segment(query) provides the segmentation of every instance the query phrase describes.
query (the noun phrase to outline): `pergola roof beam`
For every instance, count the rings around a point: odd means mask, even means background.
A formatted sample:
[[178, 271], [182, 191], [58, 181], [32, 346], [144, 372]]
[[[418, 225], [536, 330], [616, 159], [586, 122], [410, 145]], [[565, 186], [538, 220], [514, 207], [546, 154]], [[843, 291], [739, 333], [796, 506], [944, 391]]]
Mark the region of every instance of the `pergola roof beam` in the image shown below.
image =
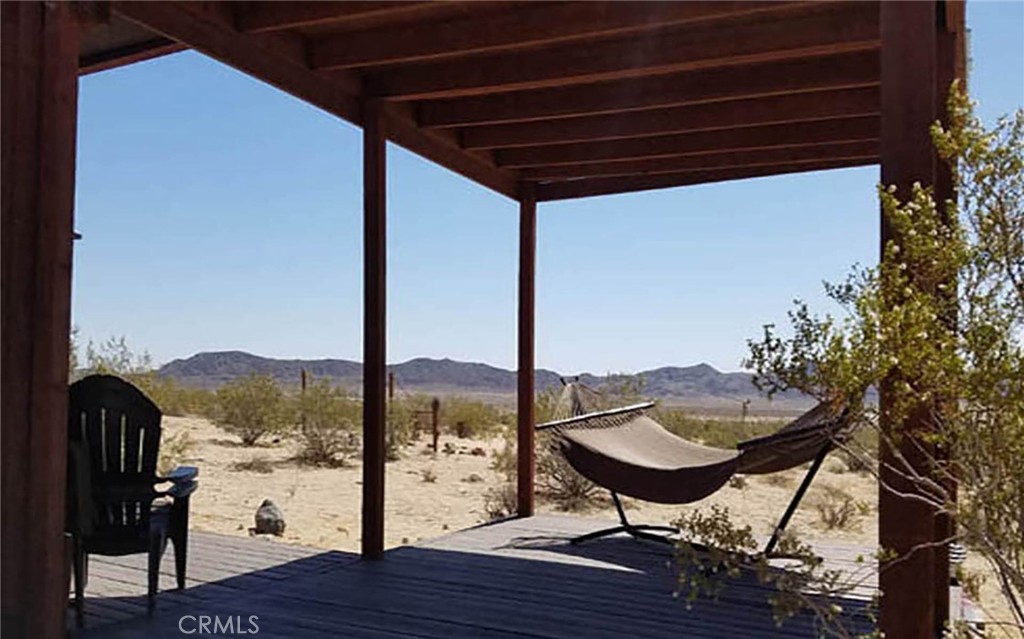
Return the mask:
[[877, 12], [864, 11], [859, 3], [828, 3], [824, 6], [812, 5], [793, 16], [793, 9], [757, 16], [724, 27], [711, 23], [652, 31], [639, 51], [635, 38], [624, 38], [581, 46], [572, 43], [535, 52], [497, 54], [429, 65], [413, 65], [369, 76], [368, 81], [374, 95], [401, 100], [436, 99], [580, 84], [795, 58], [816, 55], [877, 49], [880, 45]]
[[[112, 10], [127, 19], [188, 45], [222, 62], [252, 75], [347, 121], [360, 124], [362, 120], [358, 80], [348, 74], [339, 73], [327, 74], [315, 72], [307, 67], [295, 47], [283, 46], [275, 39], [263, 39], [239, 33], [224, 21], [218, 6], [206, 11], [199, 5], [158, 2], [113, 2]], [[514, 199], [518, 192], [518, 179], [514, 172], [496, 168], [487, 154], [467, 152], [460, 148], [453, 133], [446, 131], [426, 131], [415, 126], [412, 112], [404, 105], [384, 105], [387, 137], [405, 148]]]
[[436, 128], [529, 121], [660, 108], [819, 90], [877, 86], [879, 82], [879, 53], [874, 50], [849, 54], [817, 56], [805, 59], [666, 75], [648, 78], [449, 100], [428, 101], [416, 106], [419, 126]]
[[348, 22], [356, 22], [379, 17], [414, 13], [423, 10], [424, 6], [435, 3], [416, 1], [395, 2], [379, 1], [361, 1], [347, 0], [341, 1], [246, 2], [237, 4], [236, 10], [236, 21], [238, 30], [247, 33], [256, 33], [276, 31], [327, 24], [340, 24]]
[[620, 160], [707, 154], [721, 152], [873, 140], [878, 138], [881, 123], [877, 116], [861, 116], [834, 120], [732, 129], [602, 142], [585, 142], [570, 144], [515, 148], [495, 152], [495, 159], [499, 166], [511, 168], [537, 167], [550, 165], [604, 162]]
[[855, 160], [833, 160], [801, 165], [750, 167], [704, 170], [681, 173], [646, 176], [629, 176], [587, 179], [539, 184], [535, 187], [538, 201], [547, 201], [623, 193], [700, 184], [784, 174], [870, 165], [876, 161]]
[[794, 2], [670, 2], [637, 3], [621, 2], [573, 2], [554, 4], [540, 3], [513, 13], [499, 14], [482, 18], [474, 15], [427, 25], [412, 24], [369, 30], [314, 42], [310, 47], [311, 64], [315, 68], [335, 69], [365, 67], [425, 60], [451, 59], [472, 54], [532, 48], [556, 43], [577, 42], [672, 25], [686, 24], [712, 19], [780, 11]]
[[857, 88], [781, 95], [666, 108], [643, 113], [608, 114], [534, 122], [516, 123], [470, 127], [460, 131], [461, 145], [468, 149], [491, 149], [587, 141], [607, 140], [668, 134], [839, 118], [879, 114], [880, 98], [877, 85]]
[[594, 177], [606, 177], [628, 175], [646, 175], [744, 167], [802, 165], [831, 160], [862, 160], [866, 162], [877, 162], [879, 157], [879, 140], [860, 141], [736, 151], [685, 156], [579, 164], [565, 164], [529, 169], [522, 172], [523, 179], [538, 181], [548, 181]]

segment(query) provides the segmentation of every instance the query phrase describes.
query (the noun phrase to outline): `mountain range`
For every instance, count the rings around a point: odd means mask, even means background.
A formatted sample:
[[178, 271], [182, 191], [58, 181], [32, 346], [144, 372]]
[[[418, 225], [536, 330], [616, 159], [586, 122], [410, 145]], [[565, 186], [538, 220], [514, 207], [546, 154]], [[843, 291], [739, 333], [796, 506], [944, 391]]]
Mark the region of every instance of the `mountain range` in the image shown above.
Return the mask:
[[[711, 409], [735, 408], [747, 400], [754, 410], [797, 410], [812, 404], [812, 399], [797, 393], [787, 393], [777, 397], [770, 403], [759, 395], [751, 380], [752, 374], [741, 372], [722, 372], [705, 363], [684, 367], [668, 366], [636, 373], [642, 380], [642, 395], [671, 404], [705, 407]], [[159, 374], [187, 385], [214, 388], [235, 378], [252, 374], [269, 374], [281, 383], [298, 385], [302, 369], [315, 378], [325, 378], [336, 384], [358, 390], [362, 380], [362, 365], [358, 362], [341, 359], [322, 359], [312, 360], [267, 358], [240, 351], [201, 352], [185, 359], [174, 360], [160, 367]], [[417, 358], [387, 367], [395, 374], [397, 387], [403, 391], [450, 395], [456, 394], [487, 397], [499, 401], [513, 397], [517, 387], [517, 377], [514, 371], [486, 364], [445, 359]], [[543, 390], [560, 387], [561, 373], [539, 368], [535, 374], [536, 389]], [[610, 376], [584, 373], [579, 376], [583, 383], [599, 388]], [[613, 375], [612, 378], [625, 379], [630, 375]]]

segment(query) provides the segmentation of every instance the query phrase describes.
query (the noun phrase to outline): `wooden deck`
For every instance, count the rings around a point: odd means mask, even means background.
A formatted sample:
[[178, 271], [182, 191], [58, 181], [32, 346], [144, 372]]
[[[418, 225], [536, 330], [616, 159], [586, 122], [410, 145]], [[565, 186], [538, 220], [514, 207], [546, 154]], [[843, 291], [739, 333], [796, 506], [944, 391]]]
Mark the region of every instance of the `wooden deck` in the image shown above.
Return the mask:
[[[86, 628], [72, 635], [88, 639], [180, 638], [183, 630], [196, 630], [200, 615], [233, 620], [233, 633], [251, 629], [248, 618], [255, 614], [260, 637], [381, 639], [403, 637], [434, 639], [493, 637], [498, 639], [557, 638], [666, 637], [814, 637], [813, 620], [808, 616], [795, 618], [777, 629], [766, 601], [768, 593], [750, 580], [730, 586], [717, 601], [698, 601], [689, 609], [672, 595], [675, 583], [669, 547], [620, 537], [606, 538], [578, 546], [569, 545], [567, 538], [606, 526], [607, 520], [543, 516], [478, 527], [387, 552], [384, 561], [365, 562], [348, 553], [292, 546], [259, 539], [249, 539], [194, 532], [191, 538], [188, 588], [174, 591], [171, 552], [165, 559], [157, 612], [152, 618], [145, 614], [145, 557], [91, 558]], [[851, 563], [860, 550], [835, 546], [822, 549], [837, 566]], [[867, 628], [863, 600], [850, 600], [843, 605], [859, 628]]]

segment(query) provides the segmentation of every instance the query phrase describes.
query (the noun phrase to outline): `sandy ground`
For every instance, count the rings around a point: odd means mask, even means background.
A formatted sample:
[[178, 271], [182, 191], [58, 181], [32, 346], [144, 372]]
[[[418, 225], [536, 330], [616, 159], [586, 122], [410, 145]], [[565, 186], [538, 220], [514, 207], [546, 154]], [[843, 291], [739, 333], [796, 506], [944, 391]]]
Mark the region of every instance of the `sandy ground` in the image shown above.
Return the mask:
[[[244, 536], [254, 524], [254, 514], [264, 499], [270, 498], [284, 511], [287, 527], [281, 541], [358, 552], [360, 538], [361, 469], [356, 465], [342, 468], [311, 468], [294, 463], [295, 445], [290, 442], [248, 448], [205, 419], [165, 417], [166, 437], [185, 431], [194, 443], [181, 462], [199, 466], [201, 487], [193, 497], [191, 521], [194, 529]], [[502, 478], [490, 468], [493, 452], [501, 447], [501, 440], [479, 441], [442, 436], [441, 449], [447, 444], [456, 452], [432, 454], [425, 439], [411, 444], [400, 460], [388, 463], [386, 485], [386, 546], [395, 547], [485, 522], [484, 495], [489, 488], [501, 485]], [[877, 485], [870, 475], [847, 472], [838, 458], [828, 460], [789, 526], [807, 540], [832, 541], [877, 547]], [[799, 469], [775, 475], [785, 478], [748, 477], [743, 488], [728, 486], [694, 506], [670, 506], [627, 500], [627, 514], [634, 522], [667, 523], [677, 519], [682, 512], [715, 504], [728, 508], [736, 522], [749, 523], [757, 536], [768, 536], [793, 494], [804, 472]], [[826, 530], [814, 505], [822, 497], [827, 485], [843, 489], [863, 505], [853, 525], [844, 530]], [[994, 574], [972, 553], [967, 569], [984, 574], [981, 602], [992, 619], [1009, 619], [1009, 612], [999, 596]], [[265, 459], [273, 471], [265, 473], [232, 469], [234, 463]], [[617, 519], [610, 504], [586, 515]], [[540, 503], [540, 512], [556, 512], [554, 504]]]

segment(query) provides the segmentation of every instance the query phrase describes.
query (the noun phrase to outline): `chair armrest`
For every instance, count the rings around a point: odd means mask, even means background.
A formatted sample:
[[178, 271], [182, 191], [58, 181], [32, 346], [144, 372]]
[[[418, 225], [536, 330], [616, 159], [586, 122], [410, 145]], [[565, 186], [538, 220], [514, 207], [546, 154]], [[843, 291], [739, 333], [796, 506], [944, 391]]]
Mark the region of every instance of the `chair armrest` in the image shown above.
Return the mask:
[[176, 484], [194, 481], [199, 472], [197, 467], [193, 466], [178, 466], [166, 476], [162, 477], [156, 477], [157, 482], [172, 482]]
[[171, 488], [163, 493], [177, 500], [186, 498], [191, 495], [198, 487], [198, 481], [188, 481], [186, 482], [176, 482]]

